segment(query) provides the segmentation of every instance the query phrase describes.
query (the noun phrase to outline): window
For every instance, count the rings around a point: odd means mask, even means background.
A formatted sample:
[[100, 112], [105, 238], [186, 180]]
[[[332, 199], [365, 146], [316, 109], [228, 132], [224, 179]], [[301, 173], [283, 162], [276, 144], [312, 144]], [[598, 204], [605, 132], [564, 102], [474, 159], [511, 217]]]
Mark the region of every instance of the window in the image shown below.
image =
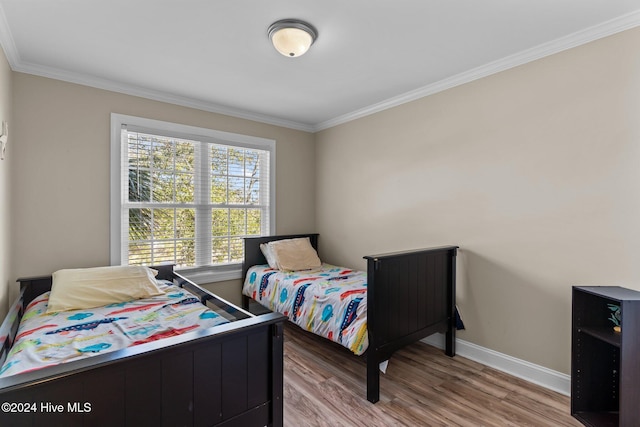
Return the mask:
[[275, 141], [141, 118], [112, 114], [111, 263], [145, 265], [173, 262], [179, 268], [203, 269], [229, 273], [217, 279], [222, 280], [237, 276], [243, 257], [243, 237], [273, 234]]

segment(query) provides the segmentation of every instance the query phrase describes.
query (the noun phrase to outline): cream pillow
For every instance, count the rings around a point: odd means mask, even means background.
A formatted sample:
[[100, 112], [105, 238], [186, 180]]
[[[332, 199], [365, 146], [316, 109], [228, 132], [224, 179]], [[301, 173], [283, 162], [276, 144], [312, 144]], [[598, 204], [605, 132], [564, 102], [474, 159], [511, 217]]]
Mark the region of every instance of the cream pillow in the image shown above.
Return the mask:
[[57, 270], [53, 275], [52, 287], [49, 299], [47, 312], [52, 312], [91, 308], [120, 302], [124, 302], [163, 294], [155, 280], [156, 271], [144, 266], [112, 266], [103, 267]]
[[279, 269], [285, 271], [292, 271], [307, 270], [320, 267], [322, 263], [318, 256], [316, 251], [312, 246], [308, 237], [304, 238], [286, 239], [269, 242], [270, 249], [276, 260]]

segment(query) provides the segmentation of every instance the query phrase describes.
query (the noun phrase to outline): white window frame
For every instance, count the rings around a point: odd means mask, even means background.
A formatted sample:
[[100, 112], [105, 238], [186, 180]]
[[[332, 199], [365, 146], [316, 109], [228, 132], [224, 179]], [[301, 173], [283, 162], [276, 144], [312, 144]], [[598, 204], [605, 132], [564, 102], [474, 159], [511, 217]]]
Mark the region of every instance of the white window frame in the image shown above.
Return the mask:
[[[149, 133], [220, 144], [231, 146], [269, 151], [269, 219], [268, 234], [275, 235], [275, 175], [276, 141], [269, 139], [232, 133], [204, 128], [127, 115], [111, 113], [111, 149], [110, 158], [111, 162], [110, 171], [111, 178], [110, 209], [110, 265], [121, 265], [123, 261], [121, 257], [122, 248], [122, 205], [123, 201], [122, 182], [122, 164], [123, 158], [121, 136], [122, 127], [128, 125], [143, 129]], [[218, 266], [195, 267], [181, 269], [180, 271], [199, 283], [208, 283], [241, 278], [242, 263], [234, 263]]]

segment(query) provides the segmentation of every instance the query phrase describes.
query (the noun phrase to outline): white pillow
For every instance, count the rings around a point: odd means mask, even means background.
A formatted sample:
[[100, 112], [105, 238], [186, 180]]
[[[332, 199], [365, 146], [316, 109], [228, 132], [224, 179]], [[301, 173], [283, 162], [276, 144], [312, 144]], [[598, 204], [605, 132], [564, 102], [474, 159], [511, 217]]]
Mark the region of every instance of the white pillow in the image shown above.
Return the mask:
[[260, 248], [267, 261], [267, 262], [272, 269], [279, 269], [279, 267], [276, 259], [273, 253], [269, 244], [263, 243], [264, 244], [260, 244]]
[[52, 287], [49, 299], [47, 313], [53, 312], [90, 308], [139, 299], [163, 294], [155, 280], [156, 271], [144, 266], [112, 266], [103, 267], [57, 270], [53, 275]]
[[322, 264], [318, 256], [316, 251], [312, 246], [308, 237], [303, 238], [297, 238], [272, 241], [268, 243], [270, 250], [276, 261], [279, 270], [286, 271], [294, 271], [307, 270], [315, 268], [319, 268]]

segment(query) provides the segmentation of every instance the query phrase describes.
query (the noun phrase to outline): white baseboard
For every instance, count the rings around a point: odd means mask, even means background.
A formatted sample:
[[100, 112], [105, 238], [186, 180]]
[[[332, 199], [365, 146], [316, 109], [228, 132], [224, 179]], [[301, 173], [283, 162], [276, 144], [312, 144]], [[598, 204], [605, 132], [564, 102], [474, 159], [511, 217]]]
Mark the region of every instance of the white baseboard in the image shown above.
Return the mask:
[[[568, 375], [504, 354], [477, 345], [460, 339], [456, 339], [456, 354], [506, 373], [568, 396], [570, 395], [571, 385], [571, 377]], [[435, 334], [422, 340], [424, 342], [430, 345], [443, 349], [445, 345], [445, 338], [444, 334]]]

